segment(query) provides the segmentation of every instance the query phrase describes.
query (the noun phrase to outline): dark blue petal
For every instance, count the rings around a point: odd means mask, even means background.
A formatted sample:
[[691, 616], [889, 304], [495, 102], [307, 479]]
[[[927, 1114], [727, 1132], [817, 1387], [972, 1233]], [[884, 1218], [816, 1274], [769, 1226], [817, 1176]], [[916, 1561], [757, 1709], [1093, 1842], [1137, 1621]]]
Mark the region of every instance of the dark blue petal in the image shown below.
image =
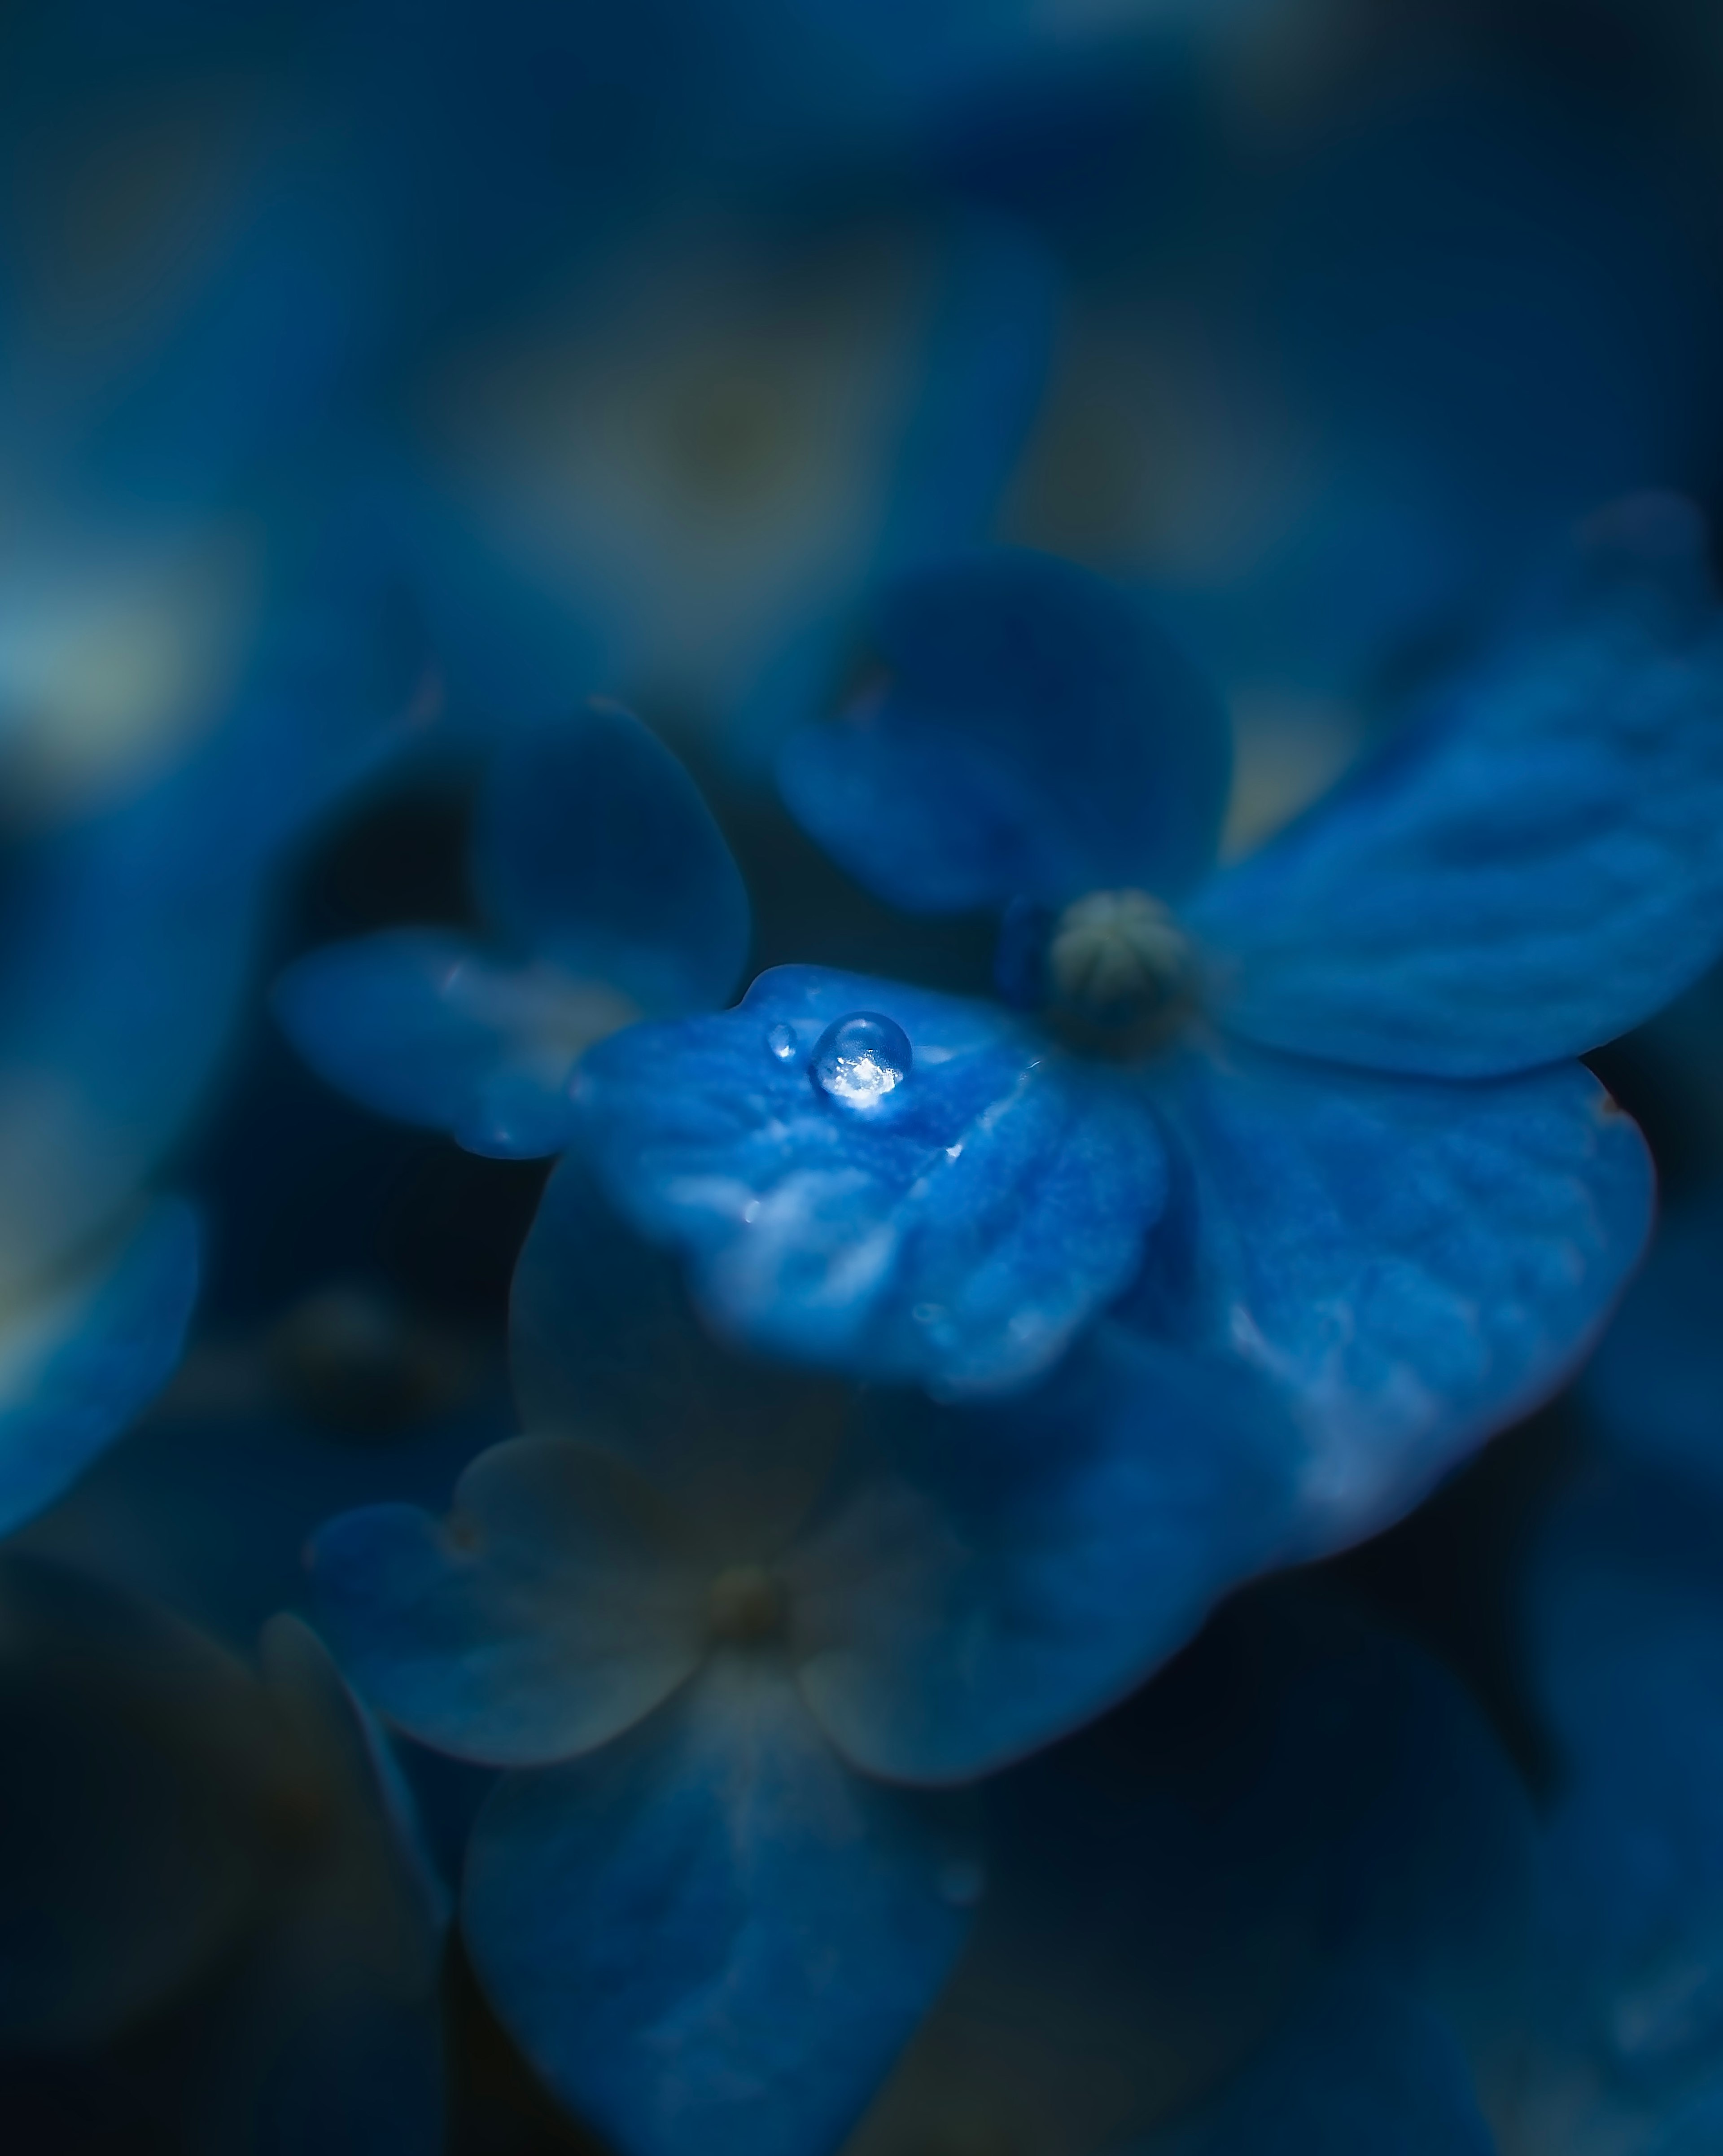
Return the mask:
[[1723, 1348], [1717, 1322], [1723, 1307], [1723, 1207], [1715, 1189], [1698, 1203], [1672, 1208], [1661, 1218], [1649, 1259], [1584, 1374], [1580, 1395], [1613, 1453], [1658, 1462], [1723, 1489]]
[[1329, 1984], [1199, 2116], [1132, 2144], [1130, 2156], [1495, 2156], [1496, 2142], [1483, 2115], [1465, 2057], [1452, 2031], [1436, 2012], [1366, 1968]]
[[150, 1400], [177, 1364], [199, 1282], [199, 1236], [196, 1219], [184, 1203], [158, 1201], [125, 1235], [69, 1276], [48, 1284], [0, 1313], [0, 1532], [8, 1532], [51, 1503]]
[[1554, 2098], [1581, 2094], [1584, 2117], [1628, 2114], [1649, 2146], [1644, 2115], [1671, 2114], [1702, 2079], [1714, 2082], [1723, 2065], [1723, 1608], [1716, 1560], [1723, 1517], [1699, 1487], [1642, 1469], [1608, 1468], [1579, 1486], [1564, 1500], [1535, 1555], [1529, 1599], [1530, 1671], [1540, 1708], [1555, 1738], [1561, 1770], [1547, 1835], [1546, 1985], [1541, 2044]]
[[1197, 1358], [1104, 1324], [1085, 1338], [1044, 1385], [1004, 1403], [947, 1409], [901, 1394], [874, 1404], [873, 1449], [788, 1562], [801, 1682], [810, 1705], [840, 1747], [864, 1768], [902, 1780], [941, 1782], [982, 1774], [1087, 1721], [1129, 1691], [1195, 1631], [1218, 1596], [1277, 1554], [1297, 1508], [1300, 1447], [1282, 1403], [1247, 1370]]
[[1397, 741], [1283, 834], [1207, 888], [1188, 916], [1212, 954], [1214, 1008], [1224, 1024], [1270, 1045], [1374, 1067], [1464, 1077], [1507, 1073], [1589, 1050], [1648, 1016], [1698, 976], [1723, 947], [1723, 644], [1700, 519], [1683, 502], [1649, 496], [1622, 505], [1592, 526], [1565, 582], [1534, 621], [1475, 670], [1444, 690]]
[[[612, 1200], [649, 1238], [679, 1247], [693, 1261], [697, 1299], [724, 1333], [755, 1349], [864, 1376], [910, 1380], [950, 1394], [994, 1389], [1029, 1378], [1055, 1360], [1078, 1327], [1131, 1279], [1165, 1191], [1165, 1156], [1151, 1111], [1112, 1070], [1077, 1064], [999, 1009], [894, 983], [804, 967], [762, 974], [736, 1010], [676, 1024], [635, 1027], [587, 1055], [577, 1087], [592, 1158]], [[854, 1012], [878, 1014], [907, 1036], [913, 1061], [874, 1106], [849, 1106], [814, 1084], [811, 1060], [824, 1029]]]
[[705, 1527], [728, 1563], [773, 1557], [805, 1515], [831, 1469], [848, 1402], [846, 1389], [829, 1379], [738, 1357], [720, 1346], [695, 1316], [676, 1258], [634, 1235], [603, 1199], [585, 1161], [570, 1154], [551, 1176], [516, 1268], [510, 1296], [510, 1360], [514, 1391], [524, 1425], [534, 1436], [567, 1435], [619, 1456]]
[[344, 1515], [320, 1530], [308, 1553], [320, 1623], [355, 1688], [389, 1719], [427, 1744], [463, 1758], [510, 1765], [556, 1761], [600, 1744], [650, 1711], [696, 1667], [702, 1650], [706, 1579], [649, 1491], [616, 1461], [562, 1440], [525, 1438], [490, 1449], [464, 1475], [446, 1524], [410, 1505], [378, 1505]]
[[1177, 896], [1213, 861], [1231, 763], [1224, 713], [1199, 676], [1121, 595], [1070, 564], [1030, 553], [1001, 552], [966, 558], [904, 578], [881, 601], [877, 637], [890, 678], [840, 719], [802, 730], [785, 744], [779, 778], [792, 811], [851, 875], [895, 905], [935, 912], [1001, 906], [1019, 895], [1058, 906], [1095, 889], [1135, 887]]
[[272, 1000], [277, 1017], [300, 1053], [326, 1081], [379, 1112], [453, 1133], [470, 1151], [500, 1158], [531, 1158], [559, 1152], [569, 1142], [573, 1114], [567, 1087], [573, 1063], [589, 1044], [631, 1021], [635, 1008], [602, 983], [577, 979], [549, 965], [500, 963], [470, 939], [451, 931], [393, 930], [315, 952], [289, 968], [274, 986]]
[[463, 1927], [480, 1979], [497, 2011], [557, 2095], [629, 2156], [823, 2156], [839, 2143], [942, 1985], [967, 1928], [947, 1835], [917, 1799], [861, 1781], [837, 1760], [771, 1656], [734, 1652], [717, 1657], [700, 1681], [621, 1743], [577, 1764], [506, 1779], [474, 1829], [464, 1892]]
[[746, 956], [751, 927], [746, 894], [727, 846], [689, 775], [669, 750], [622, 708], [594, 702], [565, 721], [520, 732], [501, 748], [488, 782], [475, 844], [475, 875], [485, 908], [519, 945], [582, 976], [610, 983], [652, 1014], [671, 1015], [719, 1004], [731, 993]]
[[1321, 1067], [1233, 1046], [1179, 1055], [1154, 1074], [1157, 1101], [1180, 1141], [1191, 1178], [1157, 1240], [1158, 1260], [1120, 1311], [1120, 1322], [1200, 1356], [1221, 1355], [1266, 1381], [1290, 1414], [1300, 1458], [1298, 1538], [1310, 1553], [1331, 1550], [1388, 1523], [1485, 1438], [1540, 1403], [1581, 1361], [1641, 1253], [1649, 1225], [1654, 1178], [1642, 1136], [1582, 1066], [1567, 1065], [1466, 1087]]

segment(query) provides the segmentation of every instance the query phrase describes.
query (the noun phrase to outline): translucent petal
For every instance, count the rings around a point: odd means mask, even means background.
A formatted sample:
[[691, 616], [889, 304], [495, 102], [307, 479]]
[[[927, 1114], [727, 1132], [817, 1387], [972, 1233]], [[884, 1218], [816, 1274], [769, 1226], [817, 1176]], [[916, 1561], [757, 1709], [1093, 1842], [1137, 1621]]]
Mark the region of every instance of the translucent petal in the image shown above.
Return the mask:
[[690, 1560], [660, 1503], [618, 1462], [562, 1440], [525, 1438], [490, 1449], [465, 1473], [446, 1524], [408, 1505], [376, 1505], [339, 1517], [318, 1532], [308, 1553], [320, 1624], [354, 1687], [387, 1718], [427, 1744], [462, 1758], [509, 1765], [559, 1760], [603, 1743], [652, 1709], [696, 1667], [703, 1649], [705, 1577]]
[[1209, 948], [1212, 1006], [1224, 1025], [1280, 1049], [1378, 1068], [1468, 1078], [1507, 1073], [1590, 1050], [1649, 1016], [1709, 967], [1723, 945], [1723, 642], [1700, 518], [1682, 501], [1647, 496], [1622, 505], [1589, 526], [1565, 581], [1529, 622], [1479, 665], [1439, 691], [1396, 740], [1261, 851], [1210, 883], [1187, 911], [1188, 923]]
[[501, 1158], [532, 1158], [558, 1152], [567, 1143], [573, 1118], [567, 1086], [573, 1063], [591, 1043], [633, 1020], [636, 1007], [603, 983], [575, 978], [547, 963], [505, 965], [469, 938], [448, 931], [392, 930], [313, 952], [288, 968], [274, 986], [273, 1008], [296, 1049], [325, 1080], [381, 1113], [453, 1132], [469, 1150]]

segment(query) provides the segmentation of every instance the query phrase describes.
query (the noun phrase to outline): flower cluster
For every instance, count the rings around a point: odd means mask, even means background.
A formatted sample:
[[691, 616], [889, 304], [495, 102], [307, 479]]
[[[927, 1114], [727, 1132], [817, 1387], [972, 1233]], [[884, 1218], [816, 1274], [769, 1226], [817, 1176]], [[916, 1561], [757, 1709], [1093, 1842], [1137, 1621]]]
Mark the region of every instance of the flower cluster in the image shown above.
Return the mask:
[[1692, 25], [1658, 8], [1557, 59], [1520, 0], [1491, 0], [1440, 37], [1302, 0], [896, 8], [740, 0], [249, 11], [149, 1], [20, 18], [0, 105], [18, 242], [0, 269], [8, 514], [0, 558], [0, 2101], [20, 2148], [444, 2156], [587, 2146], [642, 2156], [1691, 2156], [1723, 2144], [1723, 614], [1710, 536], [1723, 285], [1703, 210], [1723, 172]]

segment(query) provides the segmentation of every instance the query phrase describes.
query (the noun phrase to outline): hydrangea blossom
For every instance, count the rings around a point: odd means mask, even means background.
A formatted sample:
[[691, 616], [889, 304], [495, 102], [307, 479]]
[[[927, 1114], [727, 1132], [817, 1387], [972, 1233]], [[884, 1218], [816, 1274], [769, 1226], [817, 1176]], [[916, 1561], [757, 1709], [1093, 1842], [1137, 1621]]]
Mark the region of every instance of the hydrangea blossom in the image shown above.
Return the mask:
[[[1002, 908], [999, 1005], [802, 966], [763, 975], [733, 1012], [622, 1033], [586, 1059], [576, 1089], [591, 1156], [612, 1199], [646, 1235], [685, 1253], [700, 1306], [725, 1335], [757, 1351], [923, 1389], [948, 1409], [883, 1411], [921, 1433], [900, 1449], [912, 1484], [970, 1473], [978, 1512], [1014, 1544], [1061, 1552], [1041, 1619], [1116, 1690], [1190, 1629], [1218, 1589], [1264, 1563], [1328, 1551], [1395, 1517], [1469, 1448], [1551, 1390], [1582, 1355], [1644, 1243], [1651, 1176], [1639, 1135], [1573, 1057], [1652, 1011], [1710, 961], [1723, 937], [1723, 644], [1698, 519], [1681, 503], [1647, 497], [1603, 516], [1499, 644], [1428, 696], [1380, 752], [1254, 856], [1210, 870], [1228, 777], [1223, 724], [1203, 685], [1107, 588], [1057, 562], [987, 557], [906, 582], [882, 619], [888, 685], [788, 744], [782, 775], [792, 807], [852, 873], [898, 904], [927, 911]], [[1079, 1627], [1063, 1601], [1110, 1565], [1119, 1587]]]
[[474, 884], [495, 941], [435, 929], [389, 930], [315, 953], [290, 968], [276, 986], [275, 1009], [295, 1045], [323, 1077], [381, 1112], [449, 1132], [471, 1151], [500, 1158], [531, 1158], [561, 1151], [571, 1131], [570, 1068], [591, 1044], [647, 1013], [661, 1016], [710, 1007], [727, 994], [746, 957], [750, 921], [746, 893], [724, 840], [680, 763], [619, 707], [594, 701], [572, 719], [522, 727], [498, 749], [485, 788], [473, 855]]
[[[820, 1383], [740, 1364], [716, 1349], [688, 1315], [672, 1267], [609, 1221], [577, 1159], [558, 1168], [525, 1253], [515, 1290], [516, 1378], [531, 1434], [485, 1451], [462, 1477], [446, 1522], [403, 1503], [367, 1507], [325, 1526], [309, 1553], [320, 1621], [352, 1682], [393, 1725], [439, 1752], [507, 1768], [474, 1826], [463, 1885], [463, 1931], [490, 1999], [554, 2090], [627, 2152], [669, 2156], [692, 2148], [794, 2156], [835, 2146], [936, 1995], [962, 1943], [983, 1876], [960, 1800], [893, 1786], [890, 1727], [848, 1709], [852, 1663], [878, 1681], [881, 1646], [868, 1636], [897, 1586], [852, 1547], [844, 1526], [870, 1486], [865, 1463], [837, 1458], [842, 1396]], [[931, 1719], [943, 1674], [908, 1633], [883, 1648], [910, 1731]]]

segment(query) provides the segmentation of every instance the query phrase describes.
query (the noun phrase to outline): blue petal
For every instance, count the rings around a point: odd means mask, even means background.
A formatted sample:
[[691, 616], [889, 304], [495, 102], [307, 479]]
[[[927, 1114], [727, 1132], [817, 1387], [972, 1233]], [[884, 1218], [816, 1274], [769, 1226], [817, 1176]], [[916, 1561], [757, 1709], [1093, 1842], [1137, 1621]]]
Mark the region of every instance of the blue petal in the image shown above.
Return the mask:
[[562, 1440], [526, 1438], [490, 1449], [464, 1475], [447, 1524], [409, 1505], [378, 1505], [342, 1516], [320, 1530], [308, 1553], [320, 1623], [355, 1688], [390, 1720], [431, 1747], [489, 1763], [525, 1764], [562, 1759], [603, 1743], [648, 1712], [697, 1666], [703, 1641], [705, 1579], [650, 1492], [617, 1462]]
[[567, 1088], [572, 1065], [586, 1046], [632, 1020], [635, 1009], [602, 983], [578, 980], [547, 964], [505, 965], [458, 932], [395, 929], [315, 952], [289, 968], [274, 986], [272, 1007], [296, 1049], [324, 1080], [381, 1113], [454, 1133], [470, 1151], [500, 1158], [534, 1158], [561, 1151], [570, 1141], [573, 1112]]
[[585, 1162], [574, 1154], [562, 1161], [548, 1183], [511, 1283], [510, 1323], [512, 1384], [525, 1427], [536, 1436], [567, 1435], [619, 1456], [723, 1542], [726, 1563], [773, 1557], [804, 1517], [831, 1469], [848, 1405], [847, 1389], [827, 1378], [740, 1358], [720, 1347], [695, 1317], [675, 1258], [634, 1235], [603, 1198]]
[[1090, 1333], [1040, 1388], [999, 1404], [946, 1409], [901, 1394], [874, 1404], [872, 1451], [787, 1563], [803, 1694], [836, 1743], [865, 1770], [915, 1783], [967, 1779], [1054, 1739], [1112, 1705], [1193, 1634], [1220, 1595], [1280, 1552], [1298, 1506], [1299, 1450], [1280, 1403], [1246, 1370], [1198, 1359], [1105, 1324]]
[[[693, 1260], [696, 1297], [720, 1330], [744, 1346], [866, 1377], [915, 1380], [940, 1393], [984, 1392], [1028, 1379], [1054, 1361], [1080, 1325], [1131, 1279], [1164, 1194], [1165, 1157], [1151, 1112], [1111, 1070], [1076, 1064], [997, 1009], [883, 981], [805, 967], [762, 974], [735, 1011], [672, 1025], [637, 1026], [587, 1055], [577, 1086], [590, 1155], [612, 1200], [648, 1237], [677, 1246]], [[823, 1028], [856, 1012], [884, 1014], [907, 1034], [914, 1060], [903, 1081], [873, 1107], [849, 1107], [813, 1082], [809, 1060]]]
[[588, 1762], [506, 1779], [480, 1816], [469, 1851], [462, 1911], [466, 1938], [490, 2001], [557, 2095], [629, 2156], [822, 2156], [837, 2147], [940, 1989], [966, 1934], [966, 1912], [940, 1891], [955, 1851], [920, 1799], [862, 1782], [835, 1759], [772, 1657], [735, 1652], [716, 1657], [700, 1682], [627, 1739]]
[[131, 1230], [75, 1273], [0, 1312], [0, 1532], [8, 1532], [52, 1503], [148, 1402], [177, 1365], [199, 1284], [199, 1235], [195, 1218], [184, 1203], [171, 1199], [157, 1202]]
[[1190, 923], [1212, 953], [1214, 1007], [1223, 1023], [1267, 1045], [1373, 1067], [1463, 1077], [1507, 1073], [1590, 1050], [1648, 1016], [1697, 977], [1723, 947], [1723, 642], [1699, 516], [1683, 502], [1649, 496], [1623, 505], [1592, 525], [1565, 582], [1534, 622], [1438, 696], [1398, 740], [1262, 851], [1214, 881], [1190, 910]]
[[852, 875], [890, 901], [912, 911], [939, 912], [1000, 906], [1019, 896], [1059, 906], [1093, 890], [1134, 886], [1177, 896], [1211, 865], [1225, 802], [1231, 759], [1223, 712], [1201, 679], [1120, 595], [1072, 565], [1029, 553], [1004, 552], [968, 557], [901, 580], [880, 603], [878, 639], [891, 678], [839, 719], [800, 731], [784, 745], [779, 778], [792, 812]]
[[475, 844], [475, 874], [484, 907], [521, 947], [551, 959], [577, 974], [609, 983], [652, 1014], [671, 1015], [719, 1004], [731, 993], [746, 956], [751, 929], [747, 897], [730, 851], [692, 781], [670, 751], [621, 708], [594, 701], [570, 720], [521, 732], [500, 750], [487, 784]]
[[1715, 1564], [1723, 1517], [1694, 1486], [1644, 1471], [1608, 1470], [1565, 1500], [1536, 1553], [1530, 1584], [1531, 1672], [1563, 1768], [1546, 1840], [1550, 1885], [1546, 1958], [1549, 1982], [1544, 2045], [1561, 2075], [1589, 2087], [1589, 2109], [1672, 2110], [1701, 2077], [1723, 2066], [1723, 1604]]
[[1496, 2143], [1482, 2112], [1464, 2053], [1451, 2030], [1432, 2009], [1367, 1968], [1331, 1983], [1198, 2117], [1132, 2144], [1130, 2156], [1495, 2156]]
[[1471, 1087], [1335, 1070], [1235, 1047], [1182, 1054], [1156, 1073], [1156, 1097], [1189, 1165], [1190, 1182], [1157, 1239], [1158, 1260], [1118, 1315], [1135, 1329], [1203, 1357], [1218, 1355], [1264, 1380], [1284, 1404], [1299, 1460], [1296, 1543], [1309, 1554], [1331, 1551], [1389, 1523], [1484, 1439], [1537, 1404], [1569, 1375], [1590, 1347], [1643, 1249], [1652, 1214], [1653, 1173], [1642, 1136], [1582, 1066], [1567, 1065]]

